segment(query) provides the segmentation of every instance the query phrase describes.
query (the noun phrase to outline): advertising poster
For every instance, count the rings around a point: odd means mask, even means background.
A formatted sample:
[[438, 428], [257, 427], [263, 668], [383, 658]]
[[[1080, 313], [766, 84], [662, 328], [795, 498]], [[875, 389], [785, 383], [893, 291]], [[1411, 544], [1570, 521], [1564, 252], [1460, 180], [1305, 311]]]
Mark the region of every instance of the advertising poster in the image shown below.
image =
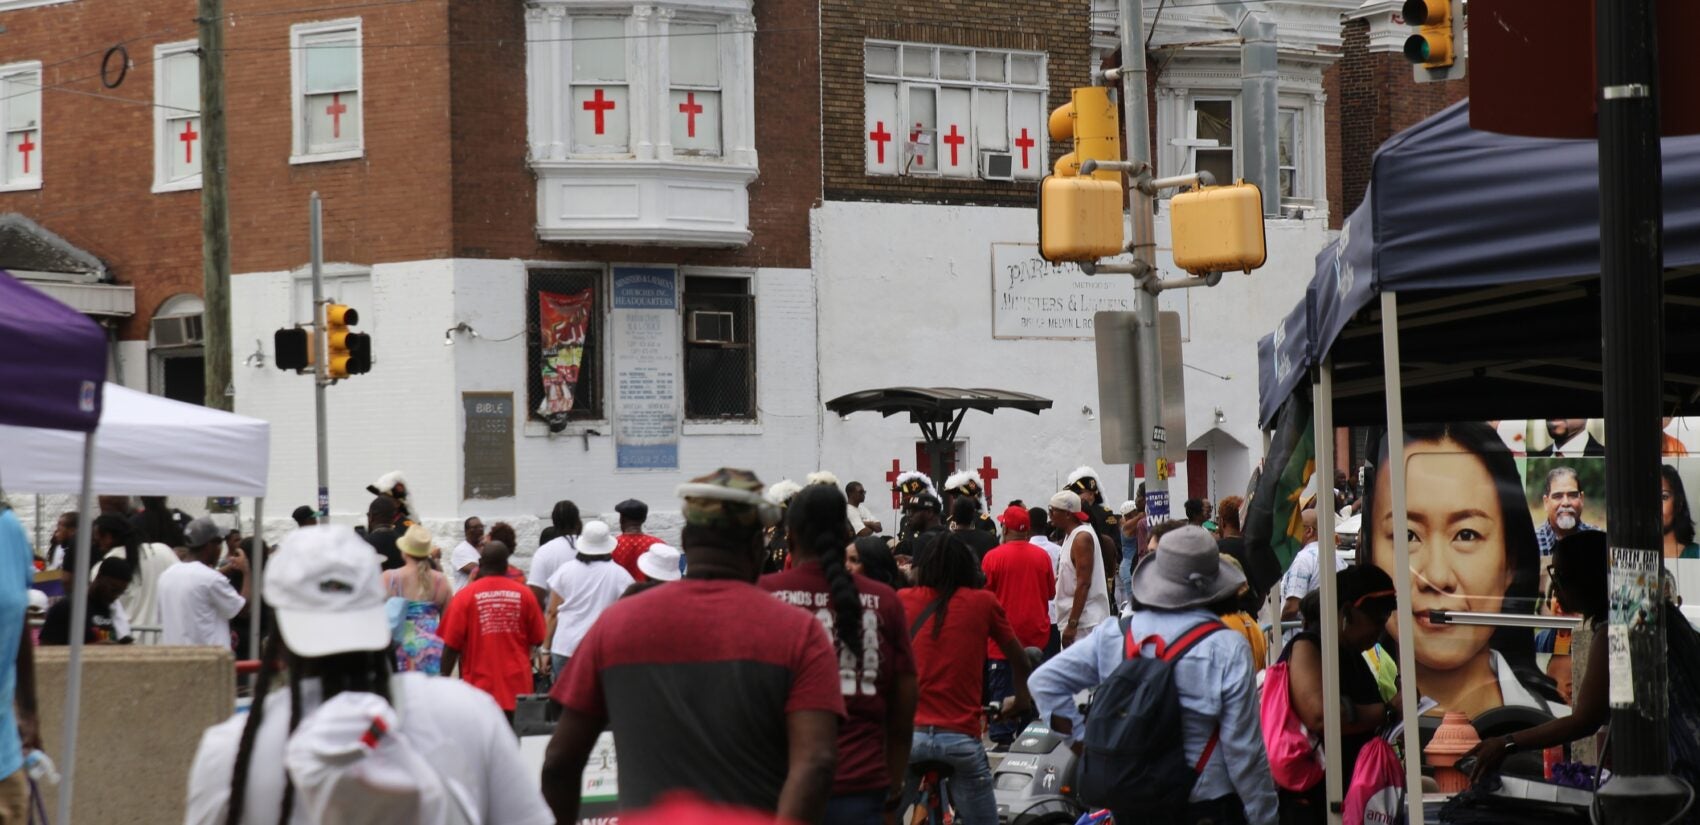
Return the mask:
[[536, 413], [545, 417], [568, 414], [573, 409], [574, 397], [573, 393], [579, 379], [590, 315], [594, 305], [592, 290], [588, 289], [576, 293], [566, 294], [547, 292], [539, 292], [539, 327], [543, 397]]
[[680, 411], [679, 378], [680, 344], [676, 276], [672, 269], [615, 267], [612, 282], [612, 333], [614, 352], [614, 378], [616, 462], [617, 470], [676, 470], [679, 465]]

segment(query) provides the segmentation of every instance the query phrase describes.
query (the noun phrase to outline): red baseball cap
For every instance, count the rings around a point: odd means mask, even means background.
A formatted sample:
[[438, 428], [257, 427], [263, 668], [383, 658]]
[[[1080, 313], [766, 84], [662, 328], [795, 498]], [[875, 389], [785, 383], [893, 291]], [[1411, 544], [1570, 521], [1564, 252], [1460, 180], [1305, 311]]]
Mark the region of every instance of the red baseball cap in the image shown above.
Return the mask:
[[1007, 528], [1025, 532], [1031, 530], [1031, 521], [1029, 513], [1025, 508], [1015, 505], [1010, 505], [998, 518], [999, 523]]

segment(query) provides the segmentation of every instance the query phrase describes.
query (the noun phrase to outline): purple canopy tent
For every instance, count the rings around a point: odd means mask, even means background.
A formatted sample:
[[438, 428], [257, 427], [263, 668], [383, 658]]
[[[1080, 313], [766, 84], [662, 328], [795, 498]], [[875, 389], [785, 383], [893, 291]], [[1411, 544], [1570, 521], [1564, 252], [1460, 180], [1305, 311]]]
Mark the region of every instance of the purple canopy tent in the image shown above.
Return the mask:
[[[106, 367], [106, 336], [97, 324], [77, 311], [0, 271], [0, 424], [81, 432], [85, 433], [79, 525], [74, 551], [77, 570], [88, 571], [93, 512], [92, 489], [95, 428], [99, 424]], [[65, 825], [70, 822], [81, 677], [81, 657], [87, 612], [87, 576], [76, 576], [73, 588], [63, 750], [59, 757], [63, 768], [56, 821]]]

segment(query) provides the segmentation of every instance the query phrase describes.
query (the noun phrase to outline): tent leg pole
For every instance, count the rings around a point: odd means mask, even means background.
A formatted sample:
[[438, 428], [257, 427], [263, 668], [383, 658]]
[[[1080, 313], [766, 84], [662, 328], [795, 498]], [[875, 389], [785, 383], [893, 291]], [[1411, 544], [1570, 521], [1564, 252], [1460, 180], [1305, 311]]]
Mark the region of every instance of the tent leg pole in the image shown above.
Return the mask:
[[1423, 822], [1420, 726], [1417, 714], [1418, 694], [1413, 640], [1415, 636], [1411, 586], [1412, 579], [1407, 532], [1402, 526], [1408, 522], [1405, 444], [1398, 323], [1397, 294], [1388, 290], [1381, 295], [1386, 403], [1389, 485], [1392, 521], [1398, 528], [1393, 530], [1394, 574], [1397, 608], [1395, 613], [1399, 640], [1398, 666], [1401, 689], [1408, 822]]
[[1313, 421], [1316, 468], [1313, 473], [1317, 488], [1317, 524], [1319, 547], [1318, 562], [1321, 575], [1321, 640], [1325, 718], [1324, 723], [1324, 746], [1326, 757], [1325, 785], [1327, 821], [1333, 825], [1341, 821], [1339, 803], [1343, 801], [1346, 779], [1342, 774], [1339, 618], [1340, 614], [1336, 571], [1335, 518], [1331, 470], [1334, 460], [1334, 432], [1332, 414], [1332, 361], [1326, 357], [1319, 368], [1312, 388], [1314, 409]]
[[262, 642], [261, 635], [262, 630], [261, 619], [262, 612], [261, 599], [265, 550], [263, 534], [263, 514], [264, 496], [255, 498], [253, 521], [252, 556], [248, 559], [251, 579], [249, 586], [250, 637], [248, 654], [250, 659], [259, 660]]
[[85, 433], [81, 492], [78, 517], [79, 525], [73, 553], [76, 560], [72, 580], [69, 657], [67, 666], [63, 732], [60, 757], [61, 778], [56, 815], [57, 825], [70, 825], [80, 705], [82, 654], [86, 630], [90, 553], [94, 504], [93, 487], [95, 432]]

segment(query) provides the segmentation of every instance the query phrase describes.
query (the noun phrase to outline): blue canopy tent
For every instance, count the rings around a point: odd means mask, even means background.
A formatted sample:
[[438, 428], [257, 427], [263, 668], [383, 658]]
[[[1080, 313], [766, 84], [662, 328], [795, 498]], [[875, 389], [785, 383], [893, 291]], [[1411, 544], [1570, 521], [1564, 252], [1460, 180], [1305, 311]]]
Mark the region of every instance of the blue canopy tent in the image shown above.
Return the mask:
[[[1338, 240], [1322, 251], [1305, 298], [1259, 346], [1260, 422], [1268, 429], [1288, 403], [1313, 404], [1317, 467], [1332, 467], [1334, 426], [1387, 424], [1390, 465], [1404, 466], [1404, 423], [1597, 416], [1603, 414], [1599, 262], [1598, 148], [1595, 142], [1514, 137], [1472, 130], [1466, 100], [1393, 137], [1376, 152], [1364, 204], [1347, 219]], [[1700, 414], [1700, 370], [1685, 372], [1700, 348], [1700, 137], [1663, 140], [1664, 259], [1665, 263], [1663, 408], [1671, 415]], [[1328, 709], [1329, 799], [1340, 801], [1337, 656], [1325, 652], [1325, 705]], [[1334, 600], [1334, 505], [1331, 484], [1318, 484], [1324, 603]], [[1397, 575], [1399, 634], [1413, 639], [1410, 578]], [[1406, 520], [1405, 474], [1393, 472], [1389, 489], [1395, 524]], [[1324, 610], [1324, 648], [1338, 650], [1337, 614]], [[1410, 565], [1405, 532], [1394, 531], [1395, 570]], [[1420, 764], [1414, 757], [1406, 763], [1408, 789], [1420, 786]], [[1400, 673], [1415, 673], [1412, 645], [1402, 645]], [[1406, 726], [1406, 754], [1419, 754], [1417, 725]], [[1416, 718], [1416, 690], [1405, 690], [1403, 716]], [[1411, 821], [1423, 821], [1420, 794], [1409, 794]]]
[[[0, 272], [0, 368], [0, 425], [83, 432], [83, 461], [78, 531], [74, 551], [77, 570], [88, 570], [93, 513], [93, 476], [95, 431], [100, 420], [106, 371], [106, 338], [100, 327], [80, 312]], [[87, 576], [77, 576], [73, 587], [63, 751], [60, 755], [63, 767], [58, 808], [59, 823], [69, 823], [75, 765], [75, 748], [81, 681], [81, 655], [87, 611]]]

